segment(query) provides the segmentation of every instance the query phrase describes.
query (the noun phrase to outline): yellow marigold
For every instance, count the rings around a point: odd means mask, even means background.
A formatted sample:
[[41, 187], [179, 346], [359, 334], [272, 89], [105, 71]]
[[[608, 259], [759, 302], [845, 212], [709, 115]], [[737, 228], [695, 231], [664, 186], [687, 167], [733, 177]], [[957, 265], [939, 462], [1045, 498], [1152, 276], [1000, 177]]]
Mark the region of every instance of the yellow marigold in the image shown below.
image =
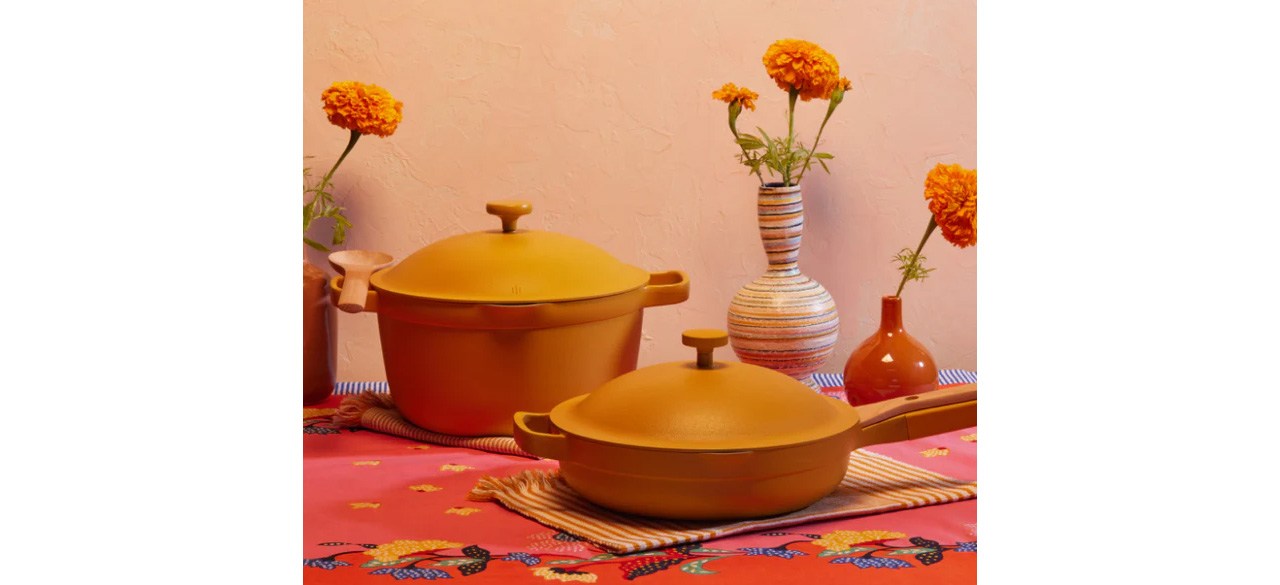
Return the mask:
[[852, 89], [852, 83], [849, 79], [845, 77], [841, 77], [839, 81], [838, 86], [844, 91], [848, 91]]
[[794, 89], [798, 91], [800, 99], [807, 101], [814, 98], [827, 99], [831, 93], [841, 82], [838, 62], [832, 55], [814, 43], [795, 39], [782, 39], [769, 46], [762, 59], [767, 72], [780, 88], [787, 91]]
[[388, 91], [380, 86], [351, 81], [352, 82], [336, 82], [322, 93], [323, 108], [330, 122], [337, 126], [363, 134], [372, 134], [382, 137], [392, 136], [402, 118], [403, 103], [394, 99]]
[[731, 104], [736, 101], [741, 103], [743, 107], [755, 111], [755, 105], [754, 100], [759, 97], [757, 93], [745, 87], [740, 88], [731, 83], [725, 83], [720, 90], [713, 91], [712, 98]]
[[463, 547], [462, 543], [440, 540], [397, 540], [390, 543], [379, 545], [375, 548], [364, 551], [365, 554], [383, 562], [392, 562], [412, 553]]
[[588, 572], [555, 567], [539, 567], [532, 570], [533, 574], [541, 577], [547, 580], [552, 580], [564, 582], [576, 582], [595, 583], [598, 575]]
[[961, 248], [976, 244], [976, 209], [977, 187], [976, 170], [966, 169], [957, 164], [945, 165], [940, 163], [927, 174], [924, 195], [928, 202], [928, 206], [944, 238], [954, 245]]
[[858, 531], [849, 531], [841, 530], [825, 534], [819, 539], [812, 541], [813, 544], [823, 547], [830, 551], [837, 551], [846, 550], [858, 544], [888, 540], [907, 537], [905, 533], [878, 530]]

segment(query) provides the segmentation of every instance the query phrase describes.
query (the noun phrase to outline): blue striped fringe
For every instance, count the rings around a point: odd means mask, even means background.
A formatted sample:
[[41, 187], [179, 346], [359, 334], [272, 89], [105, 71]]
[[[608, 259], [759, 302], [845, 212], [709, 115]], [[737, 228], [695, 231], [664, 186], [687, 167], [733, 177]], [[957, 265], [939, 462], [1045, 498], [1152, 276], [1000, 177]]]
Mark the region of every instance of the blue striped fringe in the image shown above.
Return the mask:
[[[362, 382], [339, 382], [335, 384], [334, 394], [341, 395], [355, 395], [367, 390], [383, 393], [389, 392], [388, 383], [384, 381], [364, 381]], [[976, 373], [964, 370], [945, 369], [939, 371], [939, 384], [977, 383]], [[843, 375], [839, 373], [815, 373], [815, 380], [821, 387], [843, 387]]]

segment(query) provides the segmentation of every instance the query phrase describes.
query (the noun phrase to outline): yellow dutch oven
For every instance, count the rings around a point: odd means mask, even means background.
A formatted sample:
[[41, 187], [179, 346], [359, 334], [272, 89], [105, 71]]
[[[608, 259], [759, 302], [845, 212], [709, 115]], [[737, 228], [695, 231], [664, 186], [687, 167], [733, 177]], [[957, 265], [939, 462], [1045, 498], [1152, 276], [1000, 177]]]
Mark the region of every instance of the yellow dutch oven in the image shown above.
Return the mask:
[[851, 450], [871, 443], [906, 439], [904, 416], [922, 409], [949, 411], [942, 425], [932, 424], [931, 433], [976, 425], [972, 408], [959, 413], [949, 407], [976, 403], [976, 386], [969, 385], [858, 407], [818, 393], [787, 375], [754, 365], [712, 361], [712, 350], [727, 343], [727, 334], [718, 330], [692, 330], [684, 332], [684, 343], [697, 349], [697, 362], [673, 362], [640, 369], [614, 379], [588, 394], [568, 399], [546, 413], [518, 412], [515, 416], [515, 440], [524, 450], [541, 457], [559, 460], [562, 479], [587, 500], [612, 510], [661, 518], [697, 520], [743, 519], [781, 514], [804, 508], [833, 491], [845, 476]]
[[[426, 246], [395, 265], [372, 273], [364, 301], [342, 310], [376, 312], [388, 385], [397, 409], [412, 423], [435, 432], [465, 436], [512, 435], [512, 415], [519, 410], [547, 410], [565, 399], [591, 391], [603, 383], [636, 368], [644, 308], [683, 302], [689, 295], [689, 276], [678, 270], [652, 273], [624, 263], [597, 247], [567, 235], [516, 228], [517, 219], [533, 210], [527, 201], [489, 202], [487, 212], [502, 218], [502, 229], [453, 236]], [[341, 297], [344, 275], [332, 279], [333, 303]]]

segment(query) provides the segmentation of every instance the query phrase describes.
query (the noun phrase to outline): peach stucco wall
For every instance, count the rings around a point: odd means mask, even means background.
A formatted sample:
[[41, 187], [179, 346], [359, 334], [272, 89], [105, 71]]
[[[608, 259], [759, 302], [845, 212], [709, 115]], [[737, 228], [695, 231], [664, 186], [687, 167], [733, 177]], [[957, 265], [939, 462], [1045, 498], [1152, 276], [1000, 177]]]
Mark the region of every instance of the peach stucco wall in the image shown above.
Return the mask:
[[[692, 276], [692, 296], [685, 304], [646, 311], [640, 365], [691, 357], [678, 338], [682, 328], [724, 327], [728, 302], [738, 288], [764, 271], [765, 259], [755, 226], [755, 180], [735, 160], [723, 105], [708, 96], [725, 81], [747, 86], [762, 94], [756, 112], [745, 112], [739, 126], [761, 125], [772, 134], [785, 134], [785, 96], [768, 78], [759, 59], [772, 40], [791, 37], [815, 41], [836, 56], [854, 87], [823, 133], [823, 149], [836, 155], [829, 175], [816, 171], [803, 180], [807, 218], [801, 261], [803, 271], [825, 285], [836, 300], [842, 323], [837, 351], [822, 371], [839, 372], [855, 345], [878, 326], [880, 296], [893, 293], [898, 274], [889, 260], [899, 249], [917, 244], [929, 217], [922, 195], [923, 175], [938, 162], [976, 166], [976, 3], [899, 0], [829, 1], [804, 0], [664, 1], [583, 0], [369, 1], [306, 0], [304, 4], [304, 151], [322, 174], [346, 145], [347, 133], [328, 124], [320, 108], [319, 93], [333, 81], [354, 80], [382, 85], [404, 102], [404, 120], [393, 137], [364, 137], [336, 175], [336, 192], [354, 224], [347, 247], [387, 251], [398, 259], [441, 237], [495, 226], [483, 209], [485, 200], [519, 197], [533, 201], [535, 212], [520, 225], [570, 234], [598, 245], [626, 262], [651, 270], [683, 269]], [[910, 283], [904, 294], [906, 328], [932, 351], [940, 367], [975, 368], [975, 249], [956, 250], [936, 233], [924, 250], [935, 272], [923, 283]], [[375, 315], [340, 315], [339, 380], [384, 379]], [[800, 103], [797, 126], [801, 138], [812, 140], [826, 102]], [[323, 254], [307, 252], [308, 259], [323, 264]]]

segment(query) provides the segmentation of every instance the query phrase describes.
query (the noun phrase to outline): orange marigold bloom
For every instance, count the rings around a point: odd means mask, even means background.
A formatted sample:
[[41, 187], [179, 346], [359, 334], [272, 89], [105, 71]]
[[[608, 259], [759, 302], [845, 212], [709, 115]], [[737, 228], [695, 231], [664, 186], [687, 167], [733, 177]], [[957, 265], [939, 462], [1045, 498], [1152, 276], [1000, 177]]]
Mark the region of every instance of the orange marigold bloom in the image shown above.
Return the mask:
[[924, 195], [944, 238], [954, 245], [961, 248], [976, 244], [976, 209], [977, 187], [976, 170], [966, 169], [957, 164], [945, 165], [940, 163], [927, 174]]
[[713, 91], [712, 95], [713, 99], [720, 100], [730, 104], [738, 100], [743, 107], [755, 111], [755, 105], [754, 100], [759, 97], [757, 93], [745, 87], [740, 88], [731, 83], [725, 83], [720, 90]]
[[845, 77], [841, 77], [838, 84], [841, 89], [845, 91], [848, 91], [852, 89], [852, 83], [849, 79]]
[[323, 108], [330, 122], [337, 126], [363, 134], [373, 134], [384, 138], [393, 134], [402, 118], [403, 103], [394, 99], [386, 89], [376, 85], [353, 82], [336, 82], [322, 93]]
[[834, 88], [841, 83], [838, 61], [832, 55], [817, 45], [807, 41], [792, 39], [782, 39], [769, 46], [763, 57], [763, 62], [770, 77], [777, 83], [778, 87], [786, 91], [797, 90], [801, 99], [807, 101], [814, 98], [827, 99]]

